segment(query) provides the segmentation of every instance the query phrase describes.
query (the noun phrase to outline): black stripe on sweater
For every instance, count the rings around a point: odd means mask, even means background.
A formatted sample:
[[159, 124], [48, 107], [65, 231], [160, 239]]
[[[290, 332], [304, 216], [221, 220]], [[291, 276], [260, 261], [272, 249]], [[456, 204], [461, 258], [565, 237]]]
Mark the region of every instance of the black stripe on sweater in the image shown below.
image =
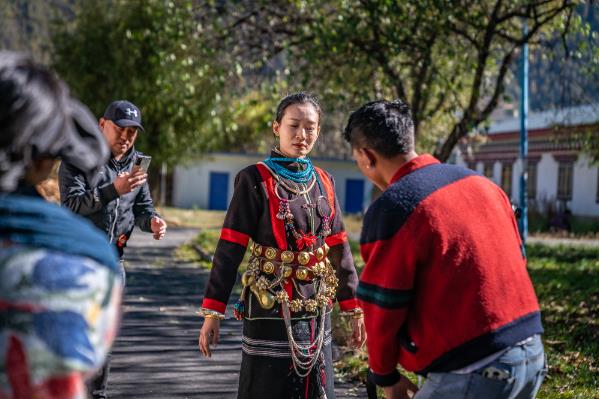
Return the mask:
[[470, 176], [479, 174], [469, 169], [453, 165], [443, 164], [432, 164], [418, 169], [401, 178], [390, 186], [370, 207], [365, 216], [361, 238], [361, 244], [369, 243], [390, 238], [400, 229], [417, 206], [430, 195], [443, 187]]
[[407, 306], [411, 301], [413, 294], [413, 290], [403, 290], [386, 288], [360, 281], [357, 292], [357, 296], [360, 300], [377, 305], [383, 308], [394, 309]]
[[536, 334], [542, 334], [543, 330], [540, 311], [536, 311], [521, 317], [493, 331], [478, 337], [459, 346], [439, 357], [424, 369], [417, 372], [417, 374], [425, 375], [430, 372], [448, 372], [460, 369], [485, 357], [510, 347]]

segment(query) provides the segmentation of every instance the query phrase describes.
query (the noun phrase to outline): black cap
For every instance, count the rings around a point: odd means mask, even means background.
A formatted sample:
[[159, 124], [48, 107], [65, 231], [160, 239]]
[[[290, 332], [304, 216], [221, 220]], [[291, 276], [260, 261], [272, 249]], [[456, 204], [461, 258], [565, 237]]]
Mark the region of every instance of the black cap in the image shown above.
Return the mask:
[[135, 127], [143, 131], [145, 131], [141, 123], [141, 112], [137, 106], [130, 102], [125, 100], [119, 100], [111, 103], [106, 109], [103, 118], [113, 122], [120, 127]]

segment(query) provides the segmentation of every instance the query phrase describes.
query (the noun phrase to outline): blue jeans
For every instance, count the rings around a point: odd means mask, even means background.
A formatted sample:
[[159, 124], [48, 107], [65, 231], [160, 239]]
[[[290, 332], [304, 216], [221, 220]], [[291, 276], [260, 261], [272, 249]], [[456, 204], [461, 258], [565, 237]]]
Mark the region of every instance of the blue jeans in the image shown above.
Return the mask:
[[425, 383], [413, 399], [455, 399], [459, 398], [468, 399], [524, 399], [535, 398], [547, 372], [547, 366], [543, 346], [539, 335], [526, 343], [514, 346], [498, 358], [479, 369], [467, 374], [445, 373], [429, 373]]

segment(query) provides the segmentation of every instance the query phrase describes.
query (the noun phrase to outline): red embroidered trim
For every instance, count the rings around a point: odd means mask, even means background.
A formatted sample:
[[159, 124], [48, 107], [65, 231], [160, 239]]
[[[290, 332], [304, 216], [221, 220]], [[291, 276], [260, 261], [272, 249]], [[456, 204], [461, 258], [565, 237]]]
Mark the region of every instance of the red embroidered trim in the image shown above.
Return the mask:
[[249, 235], [227, 228], [223, 228], [221, 231], [220, 239], [224, 240], [241, 245], [247, 247], [250, 238]]
[[340, 308], [341, 311], [347, 311], [355, 309], [359, 307], [358, 303], [356, 298], [352, 298], [350, 299], [345, 300], [341, 301], [338, 301]]
[[268, 199], [273, 233], [278, 247], [283, 250], [287, 250], [287, 244], [284, 221], [275, 217], [278, 212], [280, 201], [274, 192], [274, 179], [271, 174], [265, 166], [257, 163], [256, 165], [266, 187], [268, 194]]
[[202, 304], [202, 308], [210, 309], [211, 310], [216, 311], [223, 314], [225, 313], [226, 305], [226, 304], [217, 300], [212, 299], [208, 298], [204, 298]]
[[335, 246], [336, 245], [342, 244], [348, 240], [347, 235], [345, 231], [340, 231], [342, 232], [337, 233], [325, 238], [325, 243], [331, 247]]

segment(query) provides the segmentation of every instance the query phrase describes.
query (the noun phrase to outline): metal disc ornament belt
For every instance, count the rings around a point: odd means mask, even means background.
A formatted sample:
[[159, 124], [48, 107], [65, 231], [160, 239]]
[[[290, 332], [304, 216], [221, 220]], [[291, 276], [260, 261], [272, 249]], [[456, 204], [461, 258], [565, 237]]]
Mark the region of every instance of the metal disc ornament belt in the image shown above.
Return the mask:
[[[272, 309], [276, 303], [287, 304], [292, 312], [296, 313], [304, 310], [310, 313], [316, 313], [320, 307], [325, 307], [334, 300], [338, 283], [334, 269], [326, 256], [329, 249], [327, 244], [312, 251], [305, 251], [297, 252], [254, 244], [252, 248], [252, 254], [249, 261], [247, 270], [242, 277], [243, 290], [239, 301], [234, 306], [234, 317], [240, 321], [244, 316], [244, 308], [243, 303], [248, 288], [263, 309]], [[284, 288], [285, 283], [296, 284], [297, 281], [306, 282], [311, 282], [314, 286], [316, 294], [311, 298], [290, 298]]]
[[[297, 252], [254, 244], [247, 271], [242, 276], [243, 289], [240, 298], [234, 306], [234, 317], [239, 320], [244, 318], [245, 307], [244, 302], [247, 294], [253, 294], [262, 308], [269, 310], [273, 308], [276, 303], [280, 304], [285, 323], [295, 371], [301, 377], [307, 376], [312, 368], [316, 364], [322, 348], [324, 335], [324, 324], [327, 307], [335, 298], [338, 281], [334, 269], [327, 256], [329, 248], [327, 244], [312, 251], [305, 251]], [[314, 341], [306, 345], [298, 344], [292, 334], [291, 317], [291, 312], [296, 313], [304, 310], [319, 316], [318, 332]], [[315, 295], [309, 298], [302, 297], [290, 298], [284, 286], [288, 284], [293, 284], [298, 292], [296, 281], [307, 282], [313, 284]]]

